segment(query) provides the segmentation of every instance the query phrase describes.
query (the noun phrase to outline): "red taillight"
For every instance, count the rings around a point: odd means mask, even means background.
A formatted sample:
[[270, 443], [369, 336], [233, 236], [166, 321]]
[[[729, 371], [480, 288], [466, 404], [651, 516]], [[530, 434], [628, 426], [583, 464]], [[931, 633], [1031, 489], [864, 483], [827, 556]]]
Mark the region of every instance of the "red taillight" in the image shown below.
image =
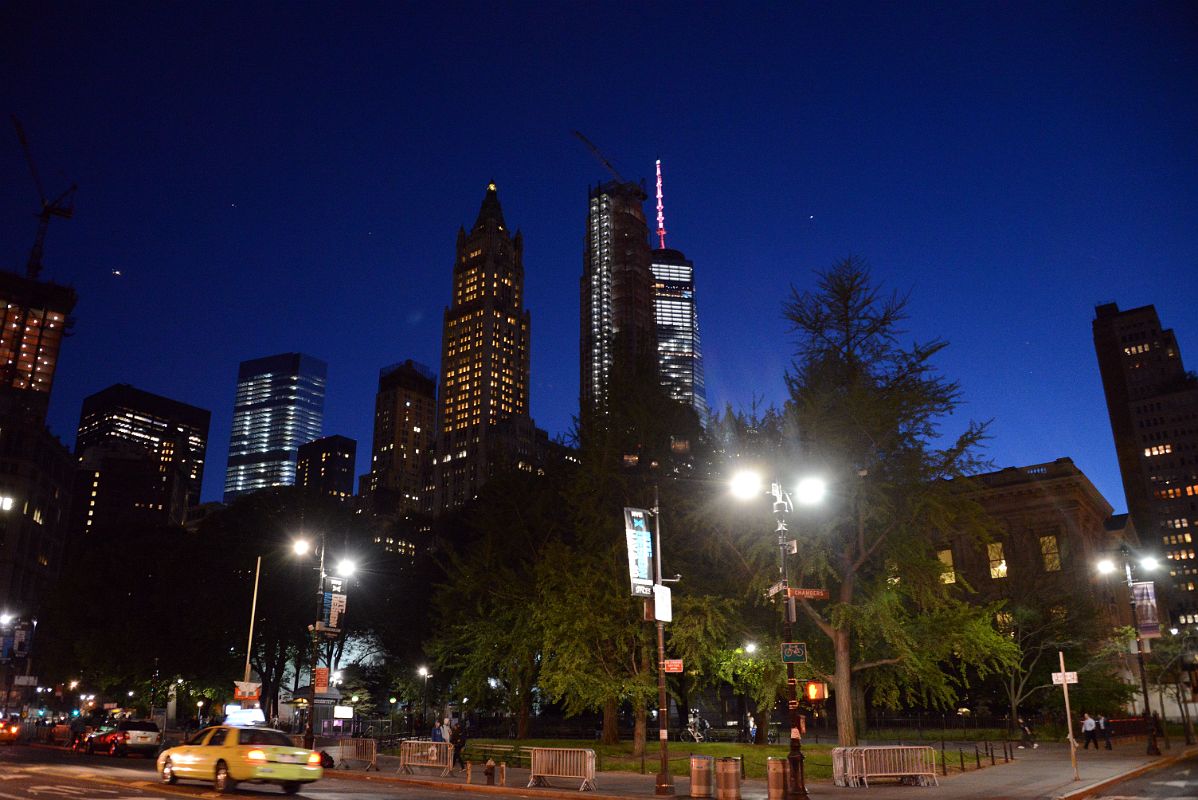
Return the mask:
[[14, 725], [10, 727], [10, 732], [13, 734], [17, 734], [19, 730], [19, 726]]
[[307, 761], [308, 765], [313, 766], [321, 766], [321, 755], [317, 752], [311, 752], [308, 757]]
[[255, 762], [266, 762], [267, 758], [266, 754], [263, 750], [257, 749], [251, 749], [246, 754], [246, 759]]

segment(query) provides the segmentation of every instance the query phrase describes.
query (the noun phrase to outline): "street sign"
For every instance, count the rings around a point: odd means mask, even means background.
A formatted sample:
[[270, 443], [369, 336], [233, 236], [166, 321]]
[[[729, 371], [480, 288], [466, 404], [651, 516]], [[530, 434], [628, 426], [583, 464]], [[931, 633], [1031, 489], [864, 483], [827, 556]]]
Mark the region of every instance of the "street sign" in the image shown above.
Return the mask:
[[807, 663], [807, 647], [806, 643], [800, 642], [781, 643], [781, 653], [783, 663]]
[[682, 673], [684, 670], [683, 665], [684, 663], [682, 659], [667, 659], [663, 661], [663, 672], [668, 673]]
[[791, 539], [786, 542], [788, 554], [795, 555], [798, 553], [798, 543], [796, 539]]
[[772, 585], [767, 591], [766, 595], [771, 598], [786, 588], [783, 582], [779, 581]]
[[13, 679], [13, 686], [36, 686], [38, 682], [37, 676], [29, 675], [16, 675]]
[[255, 701], [260, 699], [262, 682], [253, 682], [235, 681], [234, 698], [236, 700]]
[[671, 591], [668, 586], [658, 584], [652, 586], [654, 606], [654, 617], [655, 621], [666, 622], [672, 622], [672, 612]]
[[1054, 672], [1052, 675], [1052, 681], [1054, 685], [1061, 685], [1066, 683], [1070, 684], [1074, 684], [1078, 683], [1078, 672]]
[[829, 592], [825, 589], [816, 589], [792, 587], [788, 589], [788, 597], [802, 599], [816, 599], [825, 600], [829, 598]]

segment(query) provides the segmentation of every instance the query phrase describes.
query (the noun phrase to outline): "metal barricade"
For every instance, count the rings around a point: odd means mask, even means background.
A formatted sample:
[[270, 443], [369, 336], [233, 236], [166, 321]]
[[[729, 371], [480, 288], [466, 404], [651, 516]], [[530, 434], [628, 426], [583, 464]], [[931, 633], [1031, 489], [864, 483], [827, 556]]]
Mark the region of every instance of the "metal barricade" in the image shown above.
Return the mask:
[[741, 768], [740, 757], [721, 757], [716, 760], [715, 779], [715, 794], [716, 800], [740, 800], [740, 788]]
[[337, 763], [338, 767], [351, 768], [348, 760], [362, 761], [366, 762], [365, 771], [375, 770], [379, 771], [377, 760], [377, 740], [370, 738], [352, 738], [339, 740], [339, 759]]
[[768, 757], [766, 766], [767, 778], [767, 794], [768, 800], [781, 800], [785, 797], [789, 765], [786, 757]]
[[690, 757], [690, 798], [712, 798], [713, 786], [712, 782], [714, 765], [714, 757], [706, 755], [692, 755]]
[[934, 748], [928, 746], [876, 746], [872, 747], [836, 747], [832, 751], [834, 785], [852, 787], [869, 786], [869, 778], [898, 778], [900, 782], [923, 786], [938, 785]]
[[594, 750], [581, 748], [549, 748], [535, 747], [530, 749], [530, 780], [528, 787], [538, 786], [549, 787], [547, 778], [554, 777], [577, 779], [581, 781], [579, 791], [596, 790], [597, 786], [595, 778], [596, 758]]
[[445, 742], [440, 742], [405, 740], [400, 743], [400, 766], [397, 770], [411, 775], [414, 767], [427, 767], [441, 770], [441, 776], [448, 776], [452, 770], [452, 744]]

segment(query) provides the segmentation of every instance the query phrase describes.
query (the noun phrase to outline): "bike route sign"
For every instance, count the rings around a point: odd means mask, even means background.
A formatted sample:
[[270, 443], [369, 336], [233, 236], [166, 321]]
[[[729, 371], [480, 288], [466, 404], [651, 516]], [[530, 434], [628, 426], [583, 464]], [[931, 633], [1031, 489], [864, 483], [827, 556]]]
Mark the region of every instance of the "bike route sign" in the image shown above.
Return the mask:
[[789, 642], [781, 644], [782, 663], [807, 663], [807, 647], [806, 643], [800, 642]]

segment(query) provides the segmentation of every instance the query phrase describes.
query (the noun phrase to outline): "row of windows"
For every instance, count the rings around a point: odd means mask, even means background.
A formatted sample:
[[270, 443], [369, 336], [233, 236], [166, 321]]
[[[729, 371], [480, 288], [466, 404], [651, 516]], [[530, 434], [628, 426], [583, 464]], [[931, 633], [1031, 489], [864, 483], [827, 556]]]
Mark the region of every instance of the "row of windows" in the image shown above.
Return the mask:
[[[1039, 536], [1042, 566], [1045, 572], [1060, 571], [1062, 562], [1058, 538], [1054, 535]], [[987, 555], [991, 580], [1007, 578], [1008, 571], [1003, 542], [992, 542], [987, 544]], [[951, 549], [943, 549], [936, 553], [943, 567], [941, 579], [944, 583], [955, 583], [957, 578], [954, 568], [953, 554]]]

